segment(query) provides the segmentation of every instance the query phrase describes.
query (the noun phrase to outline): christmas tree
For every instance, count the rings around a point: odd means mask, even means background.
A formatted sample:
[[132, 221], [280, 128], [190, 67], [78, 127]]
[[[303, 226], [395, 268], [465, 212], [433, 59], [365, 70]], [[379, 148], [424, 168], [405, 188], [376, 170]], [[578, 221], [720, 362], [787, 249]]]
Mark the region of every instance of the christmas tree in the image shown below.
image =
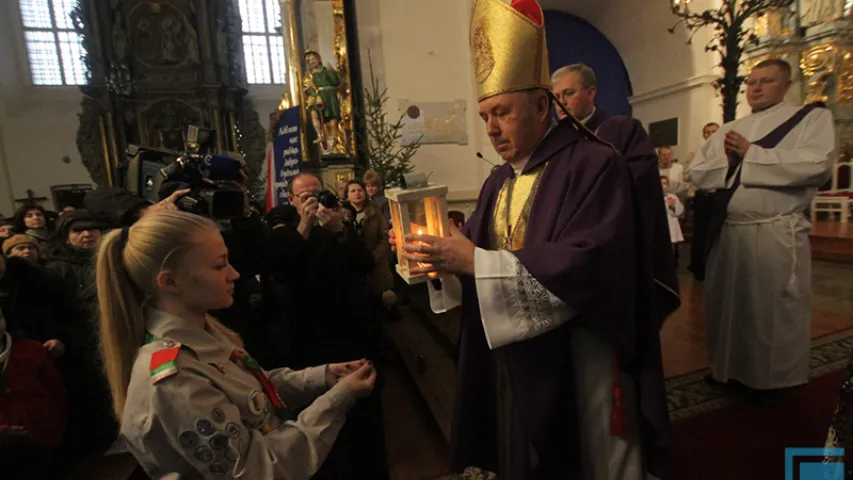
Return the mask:
[[[387, 88], [380, 88], [379, 81], [375, 78], [372, 66], [372, 61], [368, 53], [370, 76], [370, 88], [365, 88], [365, 105], [362, 117], [365, 127], [365, 133], [359, 135], [366, 154], [366, 169], [376, 170], [381, 176], [385, 188], [399, 186], [403, 175], [413, 170], [412, 159], [420, 145], [420, 138], [408, 145], [402, 146], [399, 141], [402, 137], [402, 114], [396, 122], [392, 123], [387, 120], [386, 104], [388, 101]], [[365, 172], [361, 171], [359, 177]]]

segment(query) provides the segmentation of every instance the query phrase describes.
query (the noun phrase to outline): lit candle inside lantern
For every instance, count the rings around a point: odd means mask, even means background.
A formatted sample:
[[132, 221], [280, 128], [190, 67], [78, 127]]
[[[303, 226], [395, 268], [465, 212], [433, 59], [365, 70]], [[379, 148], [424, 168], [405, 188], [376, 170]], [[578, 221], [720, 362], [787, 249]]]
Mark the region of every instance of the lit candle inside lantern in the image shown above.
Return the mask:
[[[423, 263], [421, 262], [417, 262], [418, 267], [428, 267], [431, 265], [429, 264]], [[418, 228], [417, 233], [419, 235], [423, 235], [423, 230], [420, 228]], [[417, 242], [418, 245], [422, 245], [425, 246], [428, 245], [424, 242]], [[415, 226], [413, 223], [413, 227]]]
[[[430, 272], [429, 274], [428, 272], [428, 277], [434, 279], [438, 277], [438, 273], [436, 272]], [[419, 267], [429, 267], [432, 265], [430, 264], [420, 262], [416, 262]], [[423, 230], [419, 228], [418, 228], [417, 232], [419, 236], [423, 234]], [[424, 242], [418, 242], [418, 244], [423, 245], [428, 245]]]

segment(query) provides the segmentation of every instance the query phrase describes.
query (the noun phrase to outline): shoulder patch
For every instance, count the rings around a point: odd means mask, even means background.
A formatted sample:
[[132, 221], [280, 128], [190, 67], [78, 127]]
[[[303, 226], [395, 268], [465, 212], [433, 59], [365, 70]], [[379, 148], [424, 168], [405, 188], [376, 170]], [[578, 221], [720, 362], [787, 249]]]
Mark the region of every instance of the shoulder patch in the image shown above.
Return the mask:
[[181, 345], [172, 341], [164, 341], [161, 349], [154, 352], [151, 357], [149, 368], [150, 376], [154, 385], [165, 379], [175, 375], [178, 371], [176, 361]]

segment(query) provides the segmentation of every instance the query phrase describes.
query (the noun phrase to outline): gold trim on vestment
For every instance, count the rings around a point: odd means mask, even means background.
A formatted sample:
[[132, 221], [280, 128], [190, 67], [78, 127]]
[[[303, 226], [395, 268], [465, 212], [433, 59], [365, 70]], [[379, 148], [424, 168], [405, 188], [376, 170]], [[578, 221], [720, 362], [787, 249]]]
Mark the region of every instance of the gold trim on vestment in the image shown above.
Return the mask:
[[524, 246], [528, 222], [533, 203], [541, 181], [547, 162], [525, 173], [506, 180], [499, 193], [495, 206], [493, 227], [493, 246], [503, 250], [518, 250]]

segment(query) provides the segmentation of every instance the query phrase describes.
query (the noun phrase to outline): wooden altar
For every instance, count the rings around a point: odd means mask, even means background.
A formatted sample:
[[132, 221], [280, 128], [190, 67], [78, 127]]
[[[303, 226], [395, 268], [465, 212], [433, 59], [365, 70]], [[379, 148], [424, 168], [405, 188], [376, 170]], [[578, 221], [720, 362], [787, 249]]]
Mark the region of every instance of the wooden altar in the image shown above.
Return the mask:
[[248, 164], [250, 179], [254, 181], [260, 174], [265, 157], [266, 137], [257, 113], [247, 94], [239, 9], [236, 0], [81, 0], [74, 12], [75, 25], [82, 35], [89, 80], [81, 89], [84, 94], [76, 142], [82, 159], [94, 181], [100, 185], [122, 184], [127, 145], [161, 146], [160, 130], [186, 131], [188, 124], [216, 130], [215, 150], [242, 155]]

